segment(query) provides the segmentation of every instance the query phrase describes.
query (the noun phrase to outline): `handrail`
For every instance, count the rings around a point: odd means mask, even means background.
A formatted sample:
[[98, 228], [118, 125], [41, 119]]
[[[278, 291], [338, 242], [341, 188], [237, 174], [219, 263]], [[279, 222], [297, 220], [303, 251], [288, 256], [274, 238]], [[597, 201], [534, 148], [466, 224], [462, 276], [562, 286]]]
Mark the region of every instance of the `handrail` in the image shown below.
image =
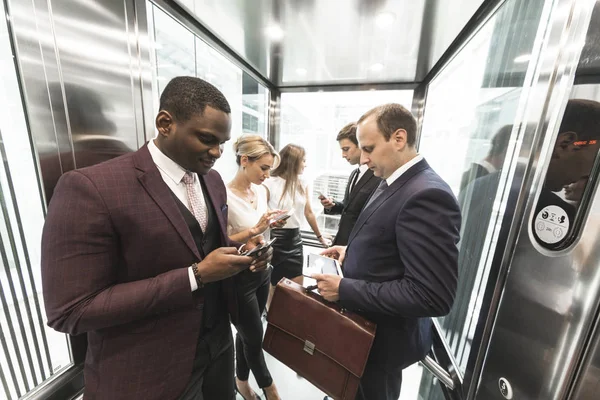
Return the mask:
[[454, 390], [455, 384], [450, 374], [439, 365], [434, 359], [427, 355], [424, 359], [420, 361], [423, 366], [450, 390]]

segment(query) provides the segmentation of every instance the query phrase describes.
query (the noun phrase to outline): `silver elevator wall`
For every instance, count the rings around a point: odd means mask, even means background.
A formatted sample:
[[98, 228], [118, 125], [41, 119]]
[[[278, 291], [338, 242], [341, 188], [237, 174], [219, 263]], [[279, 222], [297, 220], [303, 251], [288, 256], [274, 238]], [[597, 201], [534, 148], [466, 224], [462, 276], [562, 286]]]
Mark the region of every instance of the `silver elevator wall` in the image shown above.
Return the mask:
[[[520, 198], [515, 207], [524, 210], [523, 216], [515, 220], [511, 239], [505, 242], [508, 272], [495, 319], [477, 395], [478, 399], [505, 399], [500, 388], [507, 383], [511, 387], [514, 399], [537, 399], [598, 398], [598, 393], [581, 383], [580, 375], [597, 380], [599, 375], [592, 369], [587, 371], [579, 365], [588, 350], [588, 343], [595, 326], [600, 298], [600, 193], [596, 190], [583, 202], [588, 213], [571, 246], [560, 250], [547, 250], [536, 241], [532, 229], [535, 207], [539, 197], [549, 190], [543, 186], [555, 149], [555, 142], [568, 99], [600, 100], [596, 92], [585, 90], [576, 82], [579, 75], [586, 55], [578, 55], [585, 41], [585, 49], [594, 49], [593, 61], [598, 58], [597, 37], [586, 37], [587, 27], [597, 27], [598, 20], [590, 15], [598, 16], [598, 6], [592, 15], [595, 1], [564, 2], [559, 0], [554, 24], [548, 32], [548, 43], [562, 42], [564, 47], [557, 64], [553, 66], [543, 59], [540, 69], [540, 81], [552, 81], [557, 76], [562, 77], [550, 86], [551, 90], [545, 98], [545, 111], [539, 125], [541, 137], [538, 146], [532, 146], [532, 154], [527, 167], [532, 169], [523, 187], [512, 187], [511, 191], [520, 190]], [[581, 392], [588, 392], [587, 396], [571, 397], [573, 388], [579, 381]], [[598, 175], [597, 167], [593, 172]]]
[[[143, 81], [138, 54], [145, 49], [138, 49], [138, 23], [133, 0], [106, 0], [101, 2], [88, 0], [67, 1], [35, 0], [9, 0], [16, 54], [21, 74], [21, 80], [31, 132], [38, 156], [45, 188], [46, 202], [50, 199], [54, 187], [61, 174], [72, 169], [92, 165], [138, 148], [145, 142], [142, 106]], [[145, 24], [145, 14], [142, 19]]]

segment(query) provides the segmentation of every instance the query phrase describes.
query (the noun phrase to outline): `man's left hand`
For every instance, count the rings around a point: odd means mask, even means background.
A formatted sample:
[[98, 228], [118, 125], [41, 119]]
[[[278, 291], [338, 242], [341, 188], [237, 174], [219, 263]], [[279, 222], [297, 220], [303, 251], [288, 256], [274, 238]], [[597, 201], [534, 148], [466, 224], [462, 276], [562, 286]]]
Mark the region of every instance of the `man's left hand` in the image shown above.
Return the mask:
[[313, 274], [311, 278], [316, 279], [320, 295], [327, 300], [331, 302], [335, 302], [339, 300], [339, 287], [342, 277], [338, 275], [328, 274]]
[[[270, 246], [267, 250], [260, 250], [249, 268], [251, 272], [256, 272], [265, 270], [268, 266], [272, 258], [273, 250]], [[261, 234], [257, 236], [252, 238], [246, 243], [245, 249], [250, 250], [255, 247], [264, 243], [264, 239]]]

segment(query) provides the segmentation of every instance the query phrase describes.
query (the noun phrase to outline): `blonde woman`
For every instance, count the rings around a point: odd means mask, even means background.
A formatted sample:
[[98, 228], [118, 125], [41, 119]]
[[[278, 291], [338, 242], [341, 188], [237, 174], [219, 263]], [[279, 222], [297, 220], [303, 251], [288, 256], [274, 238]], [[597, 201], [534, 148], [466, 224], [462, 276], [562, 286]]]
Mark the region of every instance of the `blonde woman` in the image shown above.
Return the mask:
[[271, 230], [271, 238], [278, 238], [273, 244], [273, 256], [272, 260], [273, 270], [271, 274], [271, 283], [274, 287], [283, 276], [302, 284], [303, 254], [302, 241], [300, 233], [300, 228], [305, 218], [320, 242], [327, 247], [328, 242], [321, 234], [313, 211], [311, 207], [309, 190], [307, 182], [301, 176], [305, 167], [305, 151], [303, 147], [289, 143], [280, 152], [281, 161], [279, 165], [272, 173], [272, 178], [264, 183], [270, 191], [269, 207], [287, 211], [292, 209], [293, 213], [284, 227]]
[[[261, 184], [269, 177], [271, 169], [279, 162], [279, 156], [271, 144], [258, 135], [247, 135], [239, 138], [234, 145], [238, 170], [232, 181], [227, 184], [228, 200], [228, 234], [231, 240], [244, 242], [261, 233], [267, 241], [272, 219], [281, 211], [268, 209], [268, 190]], [[239, 315], [236, 325], [237, 332], [235, 342], [236, 350], [236, 388], [245, 400], [258, 399], [257, 395], [250, 387], [248, 380], [250, 370], [254, 374], [255, 380], [264, 392], [266, 399], [272, 400], [280, 398], [265, 361], [262, 349], [263, 328], [261, 318], [269, 295], [270, 269], [258, 272], [244, 271], [235, 276]], [[278, 222], [272, 226], [282, 227], [286, 222]]]

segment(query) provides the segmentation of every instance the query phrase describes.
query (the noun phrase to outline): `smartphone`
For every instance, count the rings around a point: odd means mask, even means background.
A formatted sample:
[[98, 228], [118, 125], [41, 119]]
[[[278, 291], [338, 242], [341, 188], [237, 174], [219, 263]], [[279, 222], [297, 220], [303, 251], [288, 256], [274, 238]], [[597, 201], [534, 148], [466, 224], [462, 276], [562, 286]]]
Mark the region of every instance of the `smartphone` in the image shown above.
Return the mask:
[[321, 199], [326, 199], [327, 197], [323, 192], [319, 191], [316, 192], [319, 194], [318, 198]]
[[277, 238], [274, 238], [262, 244], [257, 246], [254, 248], [248, 251], [242, 253], [242, 255], [247, 256], [253, 256], [258, 255], [259, 252], [263, 250], [267, 249], [271, 246], [273, 242], [275, 242]]
[[303, 275], [310, 277], [312, 273], [327, 274], [331, 274], [338, 275], [343, 277], [343, 275], [339, 261], [331, 258], [316, 254], [309, 253], [307, 259], [307, 264], [303, 271]]
[[275, 218], [270, 221], [271, 224], [280, 221], [284, 221], [291, 217], [293, 212], [293, 210], [289, 210], [279, 215]]

